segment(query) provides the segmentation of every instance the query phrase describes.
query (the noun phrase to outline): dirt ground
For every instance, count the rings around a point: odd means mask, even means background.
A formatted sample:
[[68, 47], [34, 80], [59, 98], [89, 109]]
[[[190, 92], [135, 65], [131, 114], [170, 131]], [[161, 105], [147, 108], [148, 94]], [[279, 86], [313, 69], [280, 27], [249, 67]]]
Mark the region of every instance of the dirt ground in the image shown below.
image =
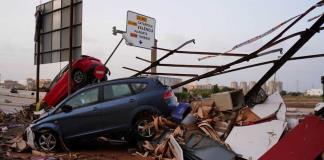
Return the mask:
[[[75, 159], [82, 160], [131, 160], [129, 159], [136, 160], [152, 160], [152, 158], [145, 158], [138, 155], [133, 155], [130, 153], [128, 153], [127, 147], [113, 146], [109, 146], [103, 147], [105, 146], [100, 146], [99, 148], [97, 147], [90, 149], [84, 149], [76, 150], [69, 152], [63, 152], [55, 153], [55, 156], [52, 156], [54, 157], [66, 160], [77, 160]], [[35, 154], [27, 153], [20, 153], [12, 152], [8, 155], [10, 155], [10, 159], [37, 159], [42, 157], [40, 156], [36, 156]], [[45, 157], [52, 158], [51, 154], [50, 153]]]
[[314, 108], [315, 105], [324, 100], [320, 97], [306, 96], [284, 96], [283, 98], [285, 103], [287, 107], [292, 108]]
[[[30, 148], [22, 153], [18, 153], [13, 151], [9, 152], [3, 151], [2, 152], [0, 148], [0, 159], [15, 159], [19, 160], [32, 159], [42, 159], [45, 157], [50, 158], [54, 157], [61, 160], [101, 160], [127, 160], [131, 159], [136, 160], [152, 160], [152, 158], [146, 158], [139, 155], [135, 153], [135, 146], [130, 146], [126, 144], [111, 144], [107, 142], [99, 142], [95, 141], [95, 142], [81, 142], [73, 145], [73, 148], [69, 146], [70, 152], [62, 152], [64, 151], [53, 153], [48, 153], [45, 155], [39, 154], [35, 154]], [[23, 126], [13, 128], [9, 128], [8, 131], [4, 133], [0, 133], [0, 137], [1, 141], [7, 137], [10, 139], [12, 139], [18, 135], [22, 134], [24, 130]]]

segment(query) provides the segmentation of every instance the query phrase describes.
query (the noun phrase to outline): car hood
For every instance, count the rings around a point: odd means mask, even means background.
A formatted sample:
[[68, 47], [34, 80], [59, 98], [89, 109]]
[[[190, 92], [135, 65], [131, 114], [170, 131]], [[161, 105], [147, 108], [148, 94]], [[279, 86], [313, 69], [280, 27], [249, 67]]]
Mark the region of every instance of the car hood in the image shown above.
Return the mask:
[[41, 114], [40, 113], [40, 117], [32, 122], [33, 123], [35, 124], [36, 123], [42, 120], [43, 119], [44, 119], [50, 115], [51, 111], [47, 112], [45, 112]]

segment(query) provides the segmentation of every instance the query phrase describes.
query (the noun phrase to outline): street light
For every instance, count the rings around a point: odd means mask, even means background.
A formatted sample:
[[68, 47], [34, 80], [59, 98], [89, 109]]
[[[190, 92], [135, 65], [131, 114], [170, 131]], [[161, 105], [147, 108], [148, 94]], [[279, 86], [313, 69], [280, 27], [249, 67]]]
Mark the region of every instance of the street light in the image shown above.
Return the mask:
[[124, 40], [125, 40], [127, 44], [132, 45], [129, 40], [129, 37], [127, 36], [125, 31], [119, 30], [115, 27], [117, 26], [113, 26], [112, 29], [112, 34], [116, 36], [118, 35], [116, 34], [122, 34], [122, 38], [121, 39], [110, 55], [104, 64], [105, 66], [112, 57], [122, 42]]

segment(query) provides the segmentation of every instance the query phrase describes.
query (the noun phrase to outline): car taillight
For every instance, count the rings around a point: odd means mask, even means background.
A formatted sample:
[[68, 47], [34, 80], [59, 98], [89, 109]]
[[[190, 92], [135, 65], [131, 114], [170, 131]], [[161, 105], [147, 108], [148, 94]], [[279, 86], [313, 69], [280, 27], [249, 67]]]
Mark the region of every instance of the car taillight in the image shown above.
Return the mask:
[[173, 96], [173, 92], [171, 90], [167, 90], [163, 95], [163, 99], [166, 100], [172, 97]]
[[166, 102], [169, 107], [176, 107], [178, 104], [177, 98], [174, 94], [172, 90], [168, 90], [164, 92], [163, 97], [164, 101]]

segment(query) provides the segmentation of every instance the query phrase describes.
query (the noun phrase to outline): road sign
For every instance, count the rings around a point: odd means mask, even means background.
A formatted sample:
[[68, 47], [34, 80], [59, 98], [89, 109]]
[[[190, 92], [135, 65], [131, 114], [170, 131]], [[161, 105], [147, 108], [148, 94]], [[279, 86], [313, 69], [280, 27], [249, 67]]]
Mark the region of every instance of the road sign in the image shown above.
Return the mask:
[[94, 76], [98, 79], [100, 80], [104, 78], [106, 74], [106, 68], [104, 66], [100, 65], [95, 68]]
[[[70, 13], [71, 9], [70, 5], [72, 0], [53, 0], [43, 4], [36, 7], [37, 11], [41, 9], [41, 14], [40, 18], [42, 23], [40, 34], [40, 64], [55, 63], [69, 60], [69, 51], [70, 45], [69, 41], [70, 25]], [[73, 50], [72, 54], [73, 60], [81, 56], [82, 29], [82, 0], [74, 0], [73, 11], [73, 44], [72, 46]], [[36, 58], [38, 53], [37, 48], [38, 43], [35, 43], [35, 65], [36, 63]]]
[[127, 25], [126, 29], [127, 39], [127, 44], [130, 45], [143, 48], [150, 49], [154, 46], [155, 34], [155, 30], [156, 20], [153, 18], [140, 14], [131, 11], [127, 11]]

